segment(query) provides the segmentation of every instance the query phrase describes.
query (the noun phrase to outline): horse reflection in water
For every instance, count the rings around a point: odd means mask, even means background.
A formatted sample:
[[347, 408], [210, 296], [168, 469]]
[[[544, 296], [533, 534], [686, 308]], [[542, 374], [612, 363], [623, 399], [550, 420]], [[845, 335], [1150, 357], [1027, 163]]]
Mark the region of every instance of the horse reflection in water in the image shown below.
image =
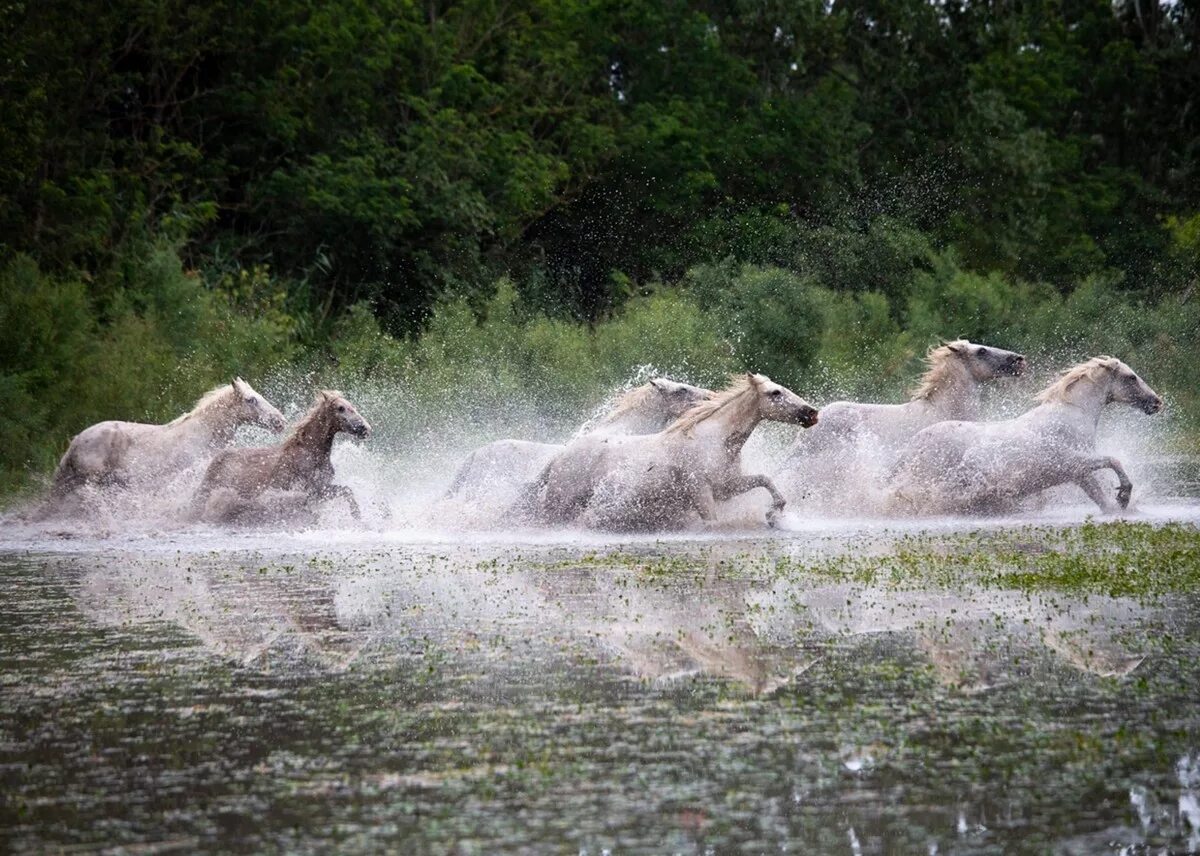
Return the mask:
[[[819, 666], [828, 650], [887, 633], [895, 646], [921, 651], [939, 681], [961, 692], [979, 692], [1005, 682], [1015, 654], [1041, 650], [1082, 673], [1118, 677], [1136, 669], [1142, 657], [1118, 640], [1151, 616], [1149, 610], [1125, 599], [1094, 597], [1076, 603], [1059, 596], [1051, 602], [1004, 590], [959, 594], [935, 591], [900, 591], [788, 578], [768, 584], [730, 577], [723, 571], [734, 554], [720, 550], [690, 562], [669, 580], [647, 582], [636, 557], [544, 564], [522, 558], [520, 566], [497, 565], [494, 554], [464, 550], [458, 557], [408, 554], [398, 567], [336, 570], [322, 566], [260, 569], [258, 560], [180, 563], [122, 559], [93, 569], [78, 593], [86, 612], [114, 625], [171, 620], [215, 654], [254, 669], [286, 664], [325, 671], [380, 668], [411, 655], [411, 641], [422, 638], [449, 657], [485, 663], [467, 671], [500, 682], [511, 672], [542, 671], [567, 648], [605, 664], [598, 675], [614, 668], [662, 689], [689, 680], [719, 679], [753, 697], [778, 692]], [[490, 652], [486, 640], [516, 636], [529, 643], [520, 657], [504, 644]]]

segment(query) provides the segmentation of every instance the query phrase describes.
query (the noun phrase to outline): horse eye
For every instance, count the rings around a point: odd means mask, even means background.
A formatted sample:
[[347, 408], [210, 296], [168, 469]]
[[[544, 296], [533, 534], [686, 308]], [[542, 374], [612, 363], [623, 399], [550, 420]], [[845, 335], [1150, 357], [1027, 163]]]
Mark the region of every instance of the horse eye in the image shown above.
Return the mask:
[[346, 409], [344, 405], [339, 405], [337, 409], [339, 413], [344, 413]]
[[773, 390], [768, 394], [772, 397], [779, 397], [782, 395], [782, 391], [778, 389]]
[[980, 348], [978, 352], [979, 356], [985, 357], [989, 355], [988, 349], [984, 348]]

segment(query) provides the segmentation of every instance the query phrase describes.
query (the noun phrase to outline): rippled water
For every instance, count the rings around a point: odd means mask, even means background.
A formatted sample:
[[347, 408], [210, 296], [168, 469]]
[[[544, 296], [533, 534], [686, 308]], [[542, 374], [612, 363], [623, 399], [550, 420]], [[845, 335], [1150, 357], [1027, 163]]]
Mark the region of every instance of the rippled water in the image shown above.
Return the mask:
[[[1154, 598], [976, 583], [951, 551], [952, 584], [904, 579], [905, 557], [920, 529], [922, 549], [935, 551], [1017, 525], [954, 521], [882, 527], [878, 522], [796, 522], [783, 534], [613, 541], [549, 533], [479, 536], [413, 531], [245, 533], [188, 530], [81, 539], [10, 528], [0, 549], [0, 782], [0, 849], [31, 852], [116, 845], [153, 850], [483, 852], [601, 852], [1062, 853], [1200, 852], [1200, 598], [1186, 591]], [[873, 558], [887, 573], [870, 579], [831, 572], [823, 563], [848, 555]], [[1187, 503], [1142, 510], [1143, 519], [1197, 521], [1200, 509]], [[1032, 556], [1048, 549], [1032, 529], [1017, 545]], [[1067, 526], [1083, 518], [1078, 508], [1039, 518]]]

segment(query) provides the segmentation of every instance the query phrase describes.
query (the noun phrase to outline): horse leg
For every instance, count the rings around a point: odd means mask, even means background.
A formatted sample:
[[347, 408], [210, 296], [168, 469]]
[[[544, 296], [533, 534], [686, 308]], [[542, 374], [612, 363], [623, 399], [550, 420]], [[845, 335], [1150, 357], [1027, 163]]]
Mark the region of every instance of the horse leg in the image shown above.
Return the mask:
[[353, 519], [357, 521], [361, 521], [361, 510], [352, 491], [347, 486], [341, 485], [328, 485], [321, 493], [321, 499], [331, 499], [340, 498], [345, 499], [349, 507]]
[[1080, 466], [1081, 474], [1075, 481], [1104, 512], [1114, 511], [1104, 496], [1103, 489], [1094, 475], [1094, 471], [1101, 469], [1111, 469], [1117, 475], [1119, 482], [1116, 496], [1119, 509], [1127, 508], [1130, 500], [1133, 486], [1124, 468], [1116, 458], [1109, 456], [1098, 456], [1082, 459]]
[[766, 489], [772, 497], [772, 508], [767, 514], [767, 521], [770, 526], [776, 526], [778, 516], [786, 504], [786, 500], [768, 476], [760, 475], [740, 475], [726, 480], [714, 494], [717, 499], [724, 500], [738, 494], [744, 493], [759, 487]]
[[715, 519], [716, 513], [716, 503], [713, 489], [710, 484], [705, 483], [699, 486], [695, 495], [695, 507], [702, 521], [706, 523], [710, 523]]

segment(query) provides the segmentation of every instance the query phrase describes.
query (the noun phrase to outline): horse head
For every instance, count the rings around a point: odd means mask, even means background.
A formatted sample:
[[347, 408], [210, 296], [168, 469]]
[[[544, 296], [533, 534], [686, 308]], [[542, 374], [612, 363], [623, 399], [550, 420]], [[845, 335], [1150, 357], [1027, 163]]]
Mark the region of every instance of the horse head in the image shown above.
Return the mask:
[[1117, 358], [1108, 357], [1103, 359], [1103, 365], [1110, 377], [1107, 395], [1107, 402], [1127, 403], [1150, 415], [1160, 412], [1164, 406], [1164, 400], [1149, 385], [1126, 364]]
[[998, 348], [978, 344], [962, 339], [943, 345], [947, 350], [964, 364], [976, 382], [984, 382], [1003, 377], [1022, 376], [1028, 368], [1026, 357], [1022, 354]]
[[366, 439], [370, 434], [372, 429], [368, 422], [359, 413], [353, 404], [340, 393], [335, 391], [328, 390], [321, 393], [326, 410], [333, 418], [335, 431], [347, 433], [359, 439]]
[[286, 421], [280, 412], [240, 377], [235, 377], [231, 385], [235, 396], [237, 421], [243, 424], [256, 424], [276, 433], [280, 433], [286, 428]]
[[713, 394], [710, 390], [675, 381], [661, 377], [650, 378], [649, 384], [661, 395], [661, 402], [667, 414], [673, 419], [680, 416], [694, 405], [711, 398]]
[[748, 373], [748, 379], [756, 394], [761, 418], [791, 424], [798, 424], [806, 428], [811, 427], [818, 422], [818, 410], [790, 390], [761, 374]]

